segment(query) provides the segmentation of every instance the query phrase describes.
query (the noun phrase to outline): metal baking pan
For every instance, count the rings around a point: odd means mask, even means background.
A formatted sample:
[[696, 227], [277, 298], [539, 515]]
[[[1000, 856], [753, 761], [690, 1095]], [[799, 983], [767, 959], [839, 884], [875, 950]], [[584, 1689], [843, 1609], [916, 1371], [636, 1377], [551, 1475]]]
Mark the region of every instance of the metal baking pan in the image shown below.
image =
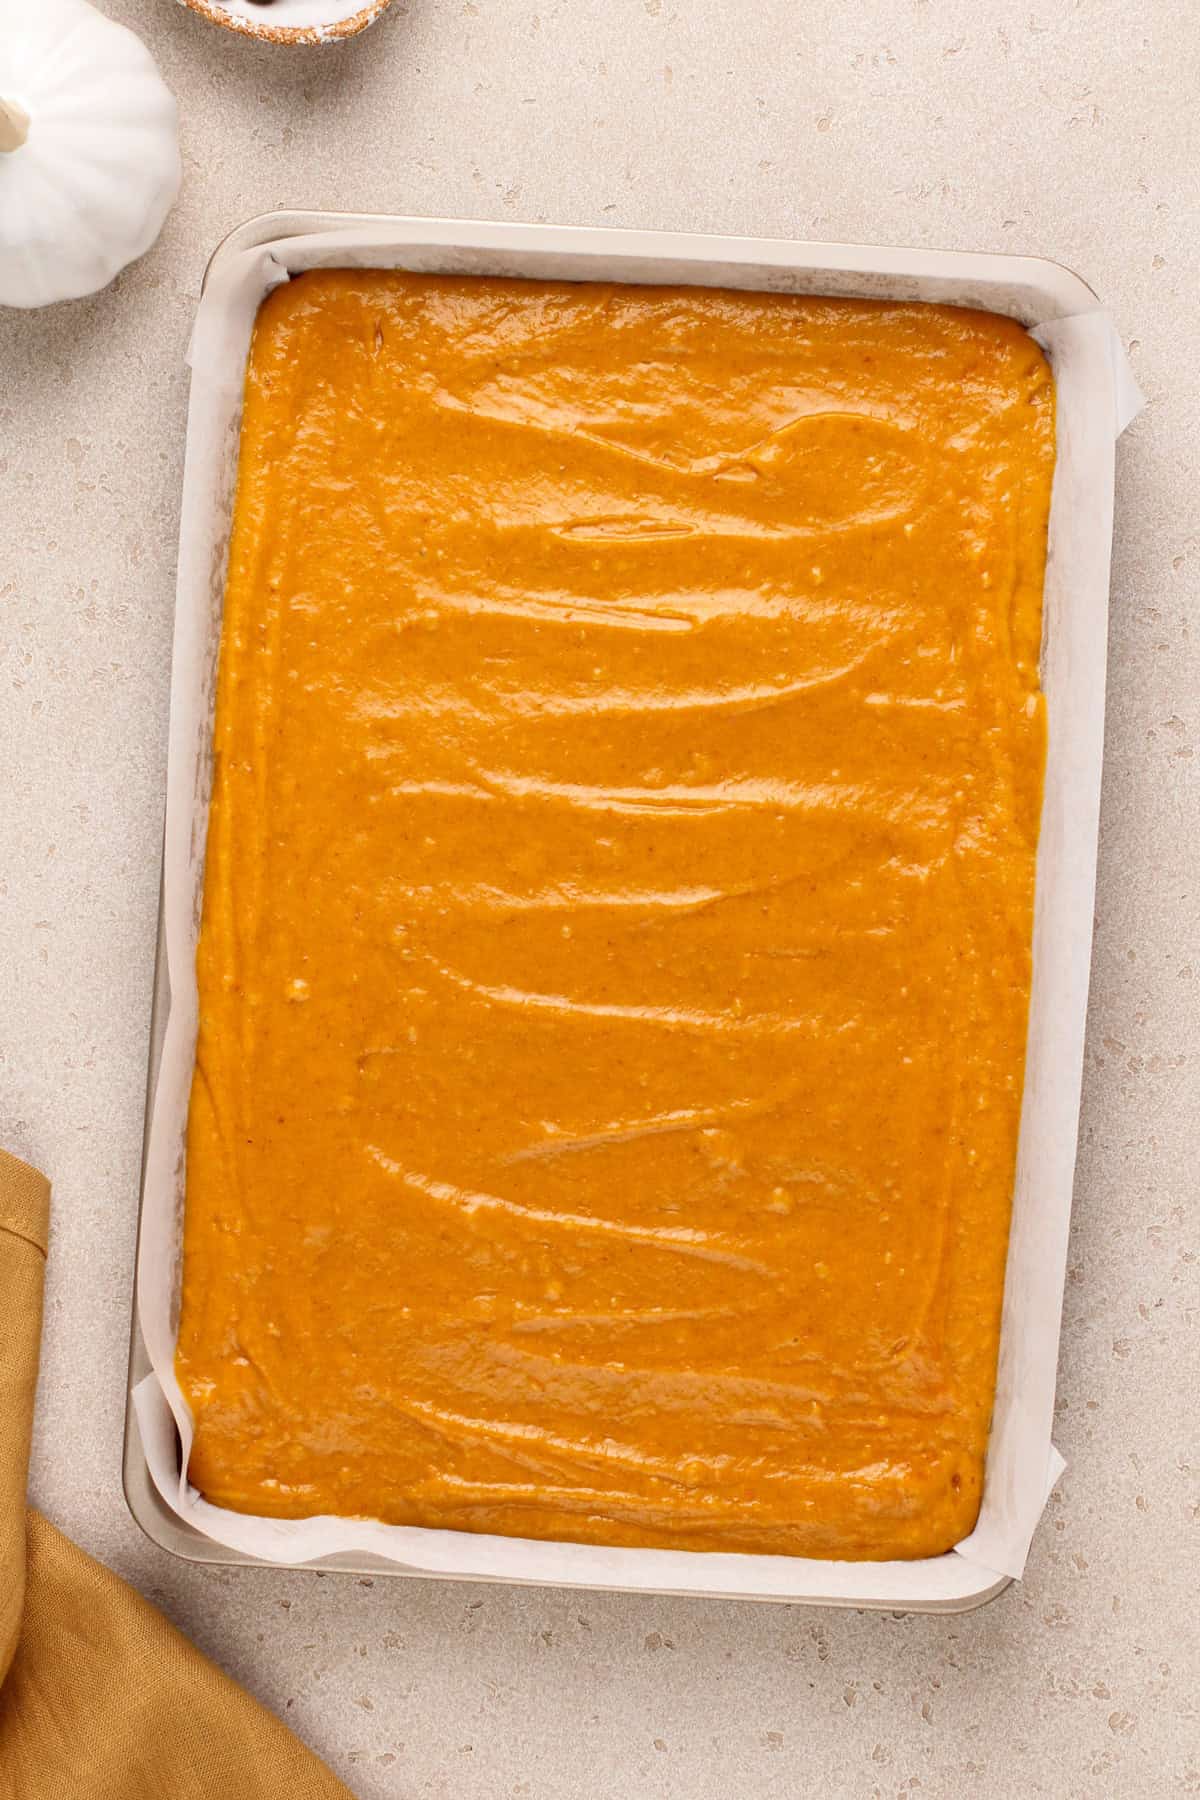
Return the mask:
[[[168, 909], [160, 902], [123, 1480], [131, 1513], [154, 1542], [188, 1560], [766, 1599], [883, 1609], [955, 1612], [978, 1606], [1002, 1591], [1023, 1560], [1002, 1520], [1023, 1507], [1030, 1533], [1057, 1467], [1049, 1440], [1082, 1065], [1103, 734], [1104, 652], [1115, 437], [1121, 426], [1123, 361], [1095, 295], [1075, 273], [1045, 260], [965, 253], [283, 211], [248, 221], [224, 239], [208, 265], [195, 333], [172, 706], [177, 706], [181, 640], [198, 579], [211, 584], [218, 612], [237, 447], [237, 410], [252, 315], [266, 287], [304, 268], [354, 265], [557, 278], [680, 283], [980, 306], [1044, 328], [1059, 390], [1059, 464], [1052, 507], [1043, 675], [1049, 714], [1050, 746], [1038, 873], [1030, 1036], [993, 1436], [980, 1527], [959, 1553], [907, 1563], [865, 1564], [525, 1542], [346, 1521], [352, 1547], [299, 1555], [284, 1529], [260, 1554], [247, 1547], [237, 1516], [196, 1505], [179, 1480], [180, 1443], [164, 1417], [148, 1432], [147, 1394], [157, 1389], [144, 1326], [149, 1240], [162, 1237], [164, 1211], [178, 1210], [182, 1174], [179, 1143], [172, 1152], [172, 1195], [163, 1192], [162, 1157], [155, 1149], [155, 1102], [171, 1010]], [[221, 394], [223, 429], [200, 442], [214, 391]], [[178, 987], [191, 979], [185, 958], [176, 958]]]

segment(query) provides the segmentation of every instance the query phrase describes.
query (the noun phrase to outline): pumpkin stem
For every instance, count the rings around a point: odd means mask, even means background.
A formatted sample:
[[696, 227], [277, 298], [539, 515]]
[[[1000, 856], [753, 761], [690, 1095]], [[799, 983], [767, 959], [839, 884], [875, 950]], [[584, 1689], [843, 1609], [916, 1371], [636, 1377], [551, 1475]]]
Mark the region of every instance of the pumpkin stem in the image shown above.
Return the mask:
[[15, 100], [6, 100], [0, 96], [0, 153], [11, 152], [20, 148], [27, 140], [30, 121], [28, 113]]

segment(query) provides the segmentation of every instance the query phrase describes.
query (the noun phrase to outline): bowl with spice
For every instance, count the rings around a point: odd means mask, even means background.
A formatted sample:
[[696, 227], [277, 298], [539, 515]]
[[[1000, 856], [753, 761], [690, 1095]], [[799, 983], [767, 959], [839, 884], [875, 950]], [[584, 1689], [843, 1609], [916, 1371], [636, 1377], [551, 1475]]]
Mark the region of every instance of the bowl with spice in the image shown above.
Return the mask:
[[242, 35], [277, 44], [306, 45], [337, 42], [361, 33], [385, 11], [391, 0], [181, 0], [190, 9], [212, 23]]

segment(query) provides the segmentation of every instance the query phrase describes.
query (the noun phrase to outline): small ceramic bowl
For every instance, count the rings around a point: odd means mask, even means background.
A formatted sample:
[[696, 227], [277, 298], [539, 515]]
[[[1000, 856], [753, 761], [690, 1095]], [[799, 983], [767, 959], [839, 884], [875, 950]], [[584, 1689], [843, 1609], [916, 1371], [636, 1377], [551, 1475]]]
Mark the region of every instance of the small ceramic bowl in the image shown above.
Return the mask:
[[183, 4], [213, 24], [258, 40], [279, 44], [307, 45], [334, 42], [356, 35], [373, 23], [389, 5], [391, 0], [272, 0], [264, 5], [253, 0], [182, 0]]

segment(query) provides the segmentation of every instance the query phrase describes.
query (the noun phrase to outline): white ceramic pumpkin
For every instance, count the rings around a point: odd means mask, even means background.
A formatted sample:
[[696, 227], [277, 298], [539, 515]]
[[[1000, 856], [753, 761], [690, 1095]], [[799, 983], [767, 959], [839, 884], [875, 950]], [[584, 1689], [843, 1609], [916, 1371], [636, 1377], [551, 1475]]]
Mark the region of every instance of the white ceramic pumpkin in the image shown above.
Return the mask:
[[152, 246], [177, 195], [181, 176], [176, 105], [148, 50], [132, 32], [107, 18], [84, 0], [0, 0], [0, 305], [34, 307], [95, 292]]

